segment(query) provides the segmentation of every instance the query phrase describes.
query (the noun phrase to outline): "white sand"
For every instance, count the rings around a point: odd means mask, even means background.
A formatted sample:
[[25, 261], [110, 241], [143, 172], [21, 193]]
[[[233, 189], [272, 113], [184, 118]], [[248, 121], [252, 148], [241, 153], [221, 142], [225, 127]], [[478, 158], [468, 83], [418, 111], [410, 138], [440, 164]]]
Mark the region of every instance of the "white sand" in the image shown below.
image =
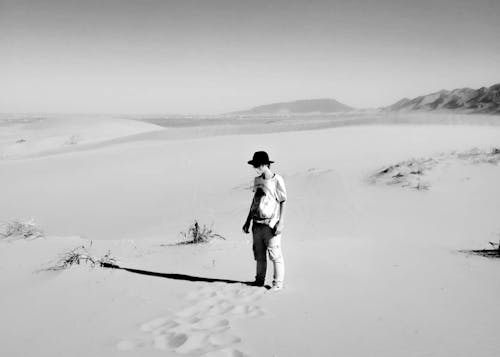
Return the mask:
[[[0, 356], [155, 356], [159, 355], [222, 356], [500, 356], [499, 261], [461, 254], [456, 250], [487, 248], [489, 240], [498, 240], [500, 208], [500, 167], [495, 164], [452, 161], [435, 167], [426, 177], [431, 189], [424, 191], [368, 183], [366, 178], [382, 167], [415, 157], [432, 157], [446, 152], [500, 147], [500, 126], [370, 125], [309, 131], [171, 140], [161, 140], [160, 132], [125, 138], [85, 150], [63, 150], [62, 154], [0, 161], [0, 220], [9, 220], [33, 217], [49, 236], [45, 240], [0, 242]], [[255, 172], [245, 163], [257, 149], [267, 149], [277, 163], [273, 168], [286, 179], [289, 197], [284, 247], [287, 269], [286, 288], [278, 294], [240, 284], [196, 282], [143, 275], [125, 271], [78, 266], [61, 272], [37, 272], [61, 253], [93, 240], [91, 251], [98, 256], [111, 250], [122, 266], [156, 272], [245, 281], [254, 279], [250, 237], [240, 231], [252, 196], [248, 188]], [[161, 246], [181, 240], [179, 235], [195, 218], [210, 225], [228, 239], [204, 246]]]
[[162, 129], [156, 125], [132, 120], [118, 119], [107, 117], [102, 118], [98, 117], [72, 116], [66, 117], [57, 116], [53, 117], [45, 117], [23, 120], [19, 119], [11, 122], [10, 126], [1, 126], [7, 120], [0, 116], [0, 160], [20, 158], [32, 155], [48, 152], [55, 152], [77, 146], [93, 144], [121, 137], [147, 132], [151, 132]]

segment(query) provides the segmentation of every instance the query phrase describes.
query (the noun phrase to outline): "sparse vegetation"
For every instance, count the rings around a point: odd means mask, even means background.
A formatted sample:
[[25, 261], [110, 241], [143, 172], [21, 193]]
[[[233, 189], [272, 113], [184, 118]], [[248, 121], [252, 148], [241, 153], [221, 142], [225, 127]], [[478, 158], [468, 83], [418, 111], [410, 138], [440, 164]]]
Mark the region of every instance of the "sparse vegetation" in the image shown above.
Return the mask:
[[70, 251], [63, 254], [60, 257], [53, 265], [49, 266], [46, 270], [54, 271], [58, 271], [66, 269], [74, 265], [88, 264], [92, 267], [95, 267], [97, 265], [101, 267], [111, 267], [116, 266], [116, 259], [112, 256], [110, 251], [100, 258], [95, 257], [90, 254], [88, 248], [84, 246], [79, 247], [75, 248]]
[[373, 183], [383, 182], [388, 185], [399, 185], [402, 187], [412, 188], [418, 190], [425, 190], [429, 189], [429, 184], [421, 179], [426, 172], [433, 168], [437, 163], [437, 160], [424, 158], [425, 159], [413, 159], [395, 164], [384, 168], [380, 170], [370, 177], [370, 181]]
[[400, 162], [393, 165], [382, 168], [369, 177], [369, 182], [377, 184], [381, 183], [389, 185], [394, 185], [419, 190], [428, 190], [431, 186], [426, 179], [427, 173], [431, 171], [437, 166], [454, 160], [472, 164], [489, 164], [498, 165], [500, 162], [500, 149], [495, 147], [487, 150], [482, 150], [475, 148], [467, 151], [459, 152], [443, 153], [431, 158], [424, 158], [412, 159]]
[[479, 255], [490, 258], [500, 258], [500, 233], [498, 234], [499, 238], [498, 244], [497, 242], [490, 241], [489, 243], [492, 247], [492, 249], [471, 250], [466, 250], [461, 252], [472, 254]]
[[205, 225], [201, 225], [196, 219], [193, 224], [190, 226], [186, 232], [181, 232], [181, 236], [186, 240], [178, 244], [192, 244], [207, 243], [215, 239], [226, 239], [219, 234], [218, 234], [213, 231], [212, 226], [209, 227]]
[[467, 161], [474, 164], [488, 163], [491, 164], [498, 164], [500, 161], [500, 149], [495, 147], [488, 150], [481, 150], [477, 148], [464, 152], [458, 153], [456, 154], [457, 158]]
[[35, 223], [33, 219], [25, 221], [14, 220], [14, 221], [0, 223], [0, 237], [4, 239], [13, 239], [11, 240], [20, 239], [35, 239], [44, 237], [43, 231], [38, 228]]

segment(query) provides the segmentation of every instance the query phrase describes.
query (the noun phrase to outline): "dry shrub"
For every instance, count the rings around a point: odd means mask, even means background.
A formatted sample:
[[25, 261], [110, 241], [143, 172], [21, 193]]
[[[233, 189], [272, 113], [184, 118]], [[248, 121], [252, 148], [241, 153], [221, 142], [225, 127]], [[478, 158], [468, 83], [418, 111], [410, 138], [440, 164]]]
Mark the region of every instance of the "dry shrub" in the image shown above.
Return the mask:
[[205, 225], [201, 225], [196, 219], [193, 224], [189, 226], [187, 232], [181, 232], [181, 236], [186, 240], [179, 244], [192, 244], [207, 243], [215, 239], [226, 239], [219, 234], [218, 234], [213, 231], [212, 226], [209, 227]]
[[428, 172], [432, 170], [437, 166], [447, 162], [458, 161], [473, 164], [492, 164], [496, 165], [500, 163], [500, 149], [495, 147], [490, 149], [484, 149], [475, 148], [467, 151], [444, 153], [439, 154], [434, 157], [413, 159], [397, 163], [379, 170], [369, 177], [369, 182], [376, 184], [380, 183], [390, 185], [398, 185], [402, 187], [406, 187], [421, 190], [429, 190], [430, 184], [424, 180]]
[[[497, 242], [490, 241], [489, 244], [491, 245], [492, 249], [471, 250], [462, 250], [461, 252], [469, 254], [473, 254], [482, 256], [490, 258], [500, 258], [500, 238], [497, 244]], [[500, 237], [500, 233], [498, 233], [499, 239]]]
[[88, 248], [84, 246], [79, 247], [75, 248], [68, 252], [62, 254], [56, 262], [45, 270], [58, 271], [66, 269], [74, 265], [87, 264], [94, 268], [97, 265], [101, 267], [107, 267], [116, 266], [116, 259], [112, 256], [110, 251], [102, 257], [99, 258], [91, 255]]
[[24, 221], [16, 220], [13, 221], [0, 223], [0, 237], [6, 239], [35, 239], [44, 237], [43, 231], [38, 228], [35, 223], [33, 219]]

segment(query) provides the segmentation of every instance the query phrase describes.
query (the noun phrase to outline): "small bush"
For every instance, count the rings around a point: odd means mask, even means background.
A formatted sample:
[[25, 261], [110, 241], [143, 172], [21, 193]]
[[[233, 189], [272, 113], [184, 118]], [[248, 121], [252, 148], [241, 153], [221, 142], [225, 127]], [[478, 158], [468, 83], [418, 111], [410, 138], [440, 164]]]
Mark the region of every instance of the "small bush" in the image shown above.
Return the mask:
[[[490, 241], [489, 244], [491, 245], [493, 249], [472, 250], [462, 250], [461, 252], [478, 255], [490, 258], [500, 258], [500, 239], [497, 244], [497, 242]], [[500, 233], [498, 235], [500, 238]]]
[[72, 250], [61, 255], [59, 259], [52, 265], [45, 270], [57, 271], [66, 269], [74, 265], [79, 265], [84, 263], [88, 264], [92, 267], [98, 265], [101, 267], [107, 267], [116, 266], [116, 259], [112, 256], [109, 250], [107, 254], [100, 258], [95, 257], [90, 254], [88, 250], [85, 246], [80, 246]]
[[181, 236], [186, 240], [179, 244], [192, 244], [207, 243], [215, 239], [225, 239], [224, 237], [218, 234], [213, 231], [212, 227], [208, 227], [205, 225], [201, 226], [197, 220], [190, 226], [186, 232], [181, 232]]
[[6, 239], [35, 239], [44, 237], [43, 231], [38, 228], [35, 223], [33, 219], [26, 221], [17, 221], [17, 220], [9, 222], [0, 223], [0, 237]]

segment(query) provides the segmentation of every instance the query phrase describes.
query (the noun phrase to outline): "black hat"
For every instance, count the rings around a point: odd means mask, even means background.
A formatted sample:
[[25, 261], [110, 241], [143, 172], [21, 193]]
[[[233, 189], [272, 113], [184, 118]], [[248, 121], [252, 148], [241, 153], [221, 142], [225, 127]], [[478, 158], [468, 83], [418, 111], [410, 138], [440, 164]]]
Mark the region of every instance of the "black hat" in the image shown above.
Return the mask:
[[248, 161], [248, 165], [249, 164], [253, 166], [257, 166], [274, 163], [274, 161], [270, 161], [267, 152], [263, 151], [258, 151], [254, 153], [252, 160]]

